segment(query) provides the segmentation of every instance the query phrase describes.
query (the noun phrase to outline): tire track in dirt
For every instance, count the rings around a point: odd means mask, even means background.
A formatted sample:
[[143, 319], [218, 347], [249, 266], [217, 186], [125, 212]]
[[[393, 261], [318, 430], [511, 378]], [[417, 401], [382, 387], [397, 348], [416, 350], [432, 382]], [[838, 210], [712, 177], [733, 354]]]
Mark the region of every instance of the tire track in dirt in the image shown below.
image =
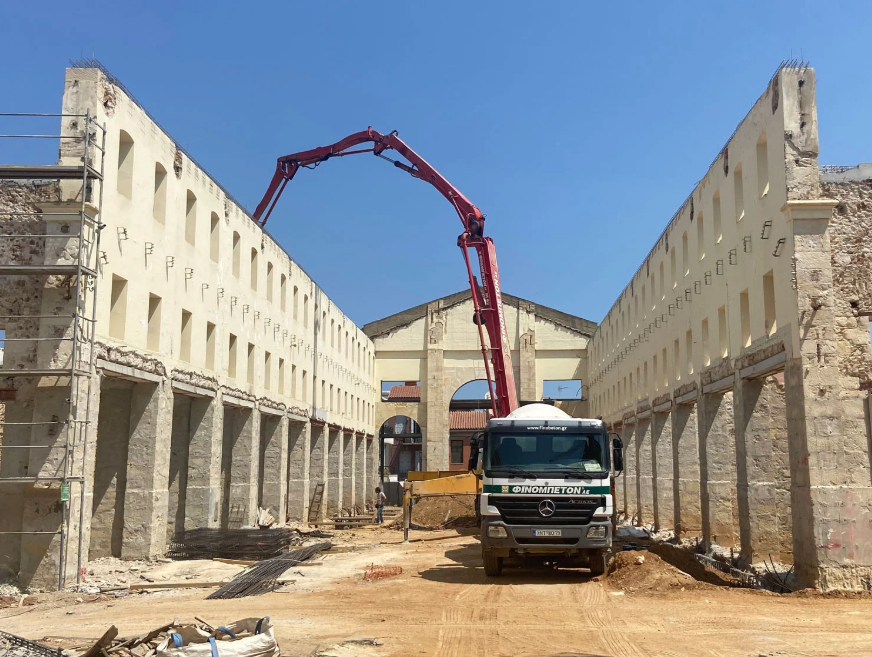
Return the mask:
[[434, 657], [493, 657], [493, 642], [491, 633], [487, 631], [483, 632], [477, 627], [442, 627], [439, 632]]
[[604, 645], [606, 649], [606, 653], [615, 657], [649, 657], [640, 649], [624, 634], [618, 631], [611, 629], [604, 629], [600, 633]]

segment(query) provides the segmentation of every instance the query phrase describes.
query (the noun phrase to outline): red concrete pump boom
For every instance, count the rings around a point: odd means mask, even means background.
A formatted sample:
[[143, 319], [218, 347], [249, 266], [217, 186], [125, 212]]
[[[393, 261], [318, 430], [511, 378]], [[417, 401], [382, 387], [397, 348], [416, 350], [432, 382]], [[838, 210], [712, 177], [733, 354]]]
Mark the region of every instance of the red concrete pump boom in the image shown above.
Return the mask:
[[[264, 226], [288, 182], [293, 178], [301, 167], [313, 168], [330, 158], [369, 152], [390, 162], [396, 167], [423, 181], [430, 183], [450, 202], [459, 216], [464, 228], [457, 241], [465, 259], [474, 308], [474, 321], [477, 325], [487, 374], [493, 412], [496, 417], [504, 417], [518, 407], [510, 349], [502, 304], [497, 259], [493, 241], [483, 235], [485, 216], [456, 188], [399, 138], [396, 130], [384, 136], [372, 128], [345, 137], [335, 144], [277, 158], [276, 171], [263, 198], [255, 210], [254, 219]], [[481, 287], [472, 271], [469, 254], [469, 248], [476, 249], [482, 281]], [[383, 153], [388, 150], [395, 151], [405, 158], [410, 164], [388, 158]], [[487, 329], [490, 348], [490, 365], [488, 357], [488, 345], [485, 341], [482, 325]], [[358, 144], [373, 143], [371, 148], [354, 149]], [[493, 378], [489, 367], [493, 366]]]

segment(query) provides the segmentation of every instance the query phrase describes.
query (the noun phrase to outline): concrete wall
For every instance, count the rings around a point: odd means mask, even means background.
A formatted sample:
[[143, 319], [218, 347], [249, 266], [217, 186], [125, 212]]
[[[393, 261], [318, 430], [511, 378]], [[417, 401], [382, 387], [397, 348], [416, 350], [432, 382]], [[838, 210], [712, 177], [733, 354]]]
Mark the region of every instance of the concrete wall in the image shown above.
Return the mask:
[[[213, 178], [191, 159], [118, 84], [96, 68], [67, 69], [62, 107], [66, 114], [90, 113], [107, 131], [101, 220], [104, 224], [97, 267], [96, 374], [92, 377], [90, 414], [87, 440], [76, 450], [71, 475], [84, 477], [83, 552], [131, 558], [162, 556], [173, 533], [185, 527], [252, 525], [259, 503], [268, 507], [279, 522], [306, 517], [312, 480], [327, 477], [311, 467], [313, 424], [352, 437], [351, 465], [342, 469], [332, 491], [344, 502], [333, 509], [364, 504], [373, 495], [357, 485], [356, 443], [369, 444], [374, 436], [374, 344]], [[72, 208], [65, 200], [81, 198], [81, 184], [0, 184], [0, 211], [41, 211], [37, 217], [2, 220], [2, 233], [63, 233], [68, 220], [57, 213]], [[58, 485], [1, 485], [0, 531], [57, 530], [61, 523]], [[33, 586], [48, 586], [57, 581], [58, 537], [0, 535], [0, 571]], [[66, 294], [68, 280], [16, 276], [0, 300], [0, 315], [68, 312], [74, 307]], [[63, 380], [53, 384], [17, 377], [14, 401], [7, 401], [6, 422], [26, 422], [67, 415], [69, 394]], [[43, 447], [25, 456], [4, 450], [0, 474], [5, 477], [58, 470], [61, 436], [47, 430], [21, 430], [13, 439]], [[0, 240], [0, 263], [41, 264], [76, 259], [78, 236], [72, 236], [62, 245], [40, 239]], [[55, 343], [6, 343], [5, 367], [57, 367], [71, 356]], [[71, 322], [2, 321], [8, 338], [70, 334]], [[81, 134], [83, 122], [78, 117], [63, 118], [61, 135]], [[61, 163], [79, 164], [83, 155], [63, 142]], [[75, 531], [66, 545], [74, 550], [79, 523], [76, 490], [70, 511]], [[75, 555], [68, 559], [68, 582], [75, 580]], [[92, 203], [99, 197], [99, 182], [85, 192]]]
[[[591, 392], [593, 413], [603, 415], [612, 428], [622, 433], [629, 452], [622, 505], [631, 519], [702, 540], [706, 546], [735, 549], [744, 563], [755, 564], [770, 556], [794, 567], [799, 583], [827, 588], [859, 588], [872, 571], [872, 534], [868, 389], [872, 367], [867, 310], [872, 309], [869, 243], [871, 218], [869, 167], [835, 167], [819, 175], [814, 71], [806, 68], [781, 68], [666, 228], [607, 315], [592, 339]], [[655, 436], [647, 443], [652, 414]]]
[[[477, 328], [472, 322], [473, 308], [469, 291], [464, 291], [402, 312], [364, 326], [364, 331], [372, 338], [376, 352], [376, 381], [421, 381], [421, 402], [376, 402], [375, 427], [398, 414], [412, 417], [422, 428], [424, 470], [449, 470], [449, 403], [459, 388], [468, 382], [487, 379]], [[503, 293], [502, 297], [517, 389], [521, 401], [541, 400], [545, 380], [579, 379], [587, 387], [588, 369], [587, 343], [596, 326], [589, 321]], [[585, 401], [557, 401], [558, 406], [577, 417], [587, 417], [589, 404]]]

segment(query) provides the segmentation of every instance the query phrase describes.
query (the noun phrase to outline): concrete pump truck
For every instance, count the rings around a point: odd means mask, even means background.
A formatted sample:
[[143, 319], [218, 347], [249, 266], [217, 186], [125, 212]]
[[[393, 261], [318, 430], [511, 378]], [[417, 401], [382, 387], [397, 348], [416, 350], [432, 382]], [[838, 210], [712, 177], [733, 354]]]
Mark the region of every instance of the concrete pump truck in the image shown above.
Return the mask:
[[[481, 543], [484, 568], [488, 576], [501, 575], [504, 564], [536, 562], [557, 566], [588, 567], [594, 575], [603, 574], [611, 547], [613, 504], [611, 473], [623, 471], [622, 443], [618, 435], [611, 439], [602, 420], [573, 418], [553, 405], [538, 403], [519, 405], [512, 367], [510, 346], [503, 310], [496, 254], [492, 239], [483, 235], [485, 218], [481, 211], [393, 132], [385, 135], [369, 128], [327, 146], [280, 157], [269, 187], [253, 216], [263, 227], [288, 183], [302, 167], [313, 168], [331, 158], [369, 152], [418, 179], [430, 183], [452, 204], [464, 227], [456, 242], [463, 254], [487, 378], [492, 416], [485, 431], [474, 436], [468, 474], [405, 483], [404, 511], [407, 540], [412, 498], [475, 493], [481, 520]], [[476, 251], [481, 279], [481, 285], [473, 272], [469, 250]], [[389, 150], [398, 153], [406, 162], [387, 157]]]

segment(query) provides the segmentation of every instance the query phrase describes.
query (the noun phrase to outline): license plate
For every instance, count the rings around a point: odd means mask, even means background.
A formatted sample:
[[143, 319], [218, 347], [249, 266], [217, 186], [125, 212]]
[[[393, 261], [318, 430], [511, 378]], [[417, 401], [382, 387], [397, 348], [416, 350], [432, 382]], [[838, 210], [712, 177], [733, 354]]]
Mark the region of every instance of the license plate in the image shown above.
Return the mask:
[[533, 537], [562, 537], [562, 529], [533, 529]]

